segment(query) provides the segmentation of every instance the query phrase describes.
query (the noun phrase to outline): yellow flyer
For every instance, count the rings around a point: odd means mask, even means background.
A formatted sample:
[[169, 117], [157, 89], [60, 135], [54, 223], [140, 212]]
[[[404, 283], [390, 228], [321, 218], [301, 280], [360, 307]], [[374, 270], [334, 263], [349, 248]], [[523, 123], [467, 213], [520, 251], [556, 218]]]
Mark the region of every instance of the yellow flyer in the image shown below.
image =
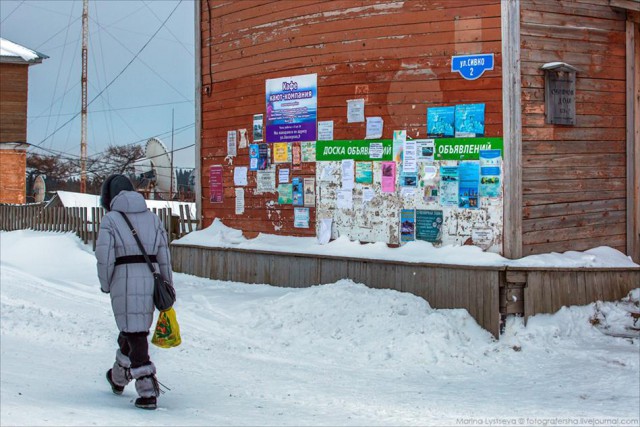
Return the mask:
[[288, 161], [288, 143], [274, 143], [274, 163], [287, 163]]

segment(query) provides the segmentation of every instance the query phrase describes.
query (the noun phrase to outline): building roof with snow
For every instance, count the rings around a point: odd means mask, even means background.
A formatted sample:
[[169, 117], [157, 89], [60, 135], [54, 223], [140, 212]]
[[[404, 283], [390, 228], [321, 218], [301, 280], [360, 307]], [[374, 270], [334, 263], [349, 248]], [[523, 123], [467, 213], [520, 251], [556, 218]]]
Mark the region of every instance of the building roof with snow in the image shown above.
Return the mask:
[[49, 58], [48, 56], [36, 51], [20, 45], [4, 38], [0, 38], [0, 61], [1, 63], [34, 64], [41, 63], [43, 59]]

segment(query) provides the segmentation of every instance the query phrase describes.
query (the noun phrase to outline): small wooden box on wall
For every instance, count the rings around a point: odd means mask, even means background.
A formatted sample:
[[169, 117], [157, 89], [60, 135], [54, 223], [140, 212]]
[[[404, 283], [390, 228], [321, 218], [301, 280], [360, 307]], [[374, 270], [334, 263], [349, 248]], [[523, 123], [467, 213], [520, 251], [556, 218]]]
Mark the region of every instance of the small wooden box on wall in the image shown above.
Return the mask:
[[574, 67], [563, 62], [553, 62], [542, 65], [541, 69], [544, 71], [545, 83], [545, 124], [568, 125], [576, 125], [576, 110], [575, 106], [576, 90], [576, 74], [578, 70]]

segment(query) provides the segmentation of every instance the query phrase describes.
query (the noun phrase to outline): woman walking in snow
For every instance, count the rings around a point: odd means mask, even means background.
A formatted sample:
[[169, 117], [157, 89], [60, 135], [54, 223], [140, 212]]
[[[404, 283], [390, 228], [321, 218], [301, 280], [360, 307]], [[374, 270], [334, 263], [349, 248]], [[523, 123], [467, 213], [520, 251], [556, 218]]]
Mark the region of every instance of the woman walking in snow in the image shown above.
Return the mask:
[[112, 307], [117, 325], [120, 333], [117, 340], [119, 348], [112, 369], [108, 369], [106, 377], [114, 393], [119, 395], [123, 393], [125, 387], [132, 379], [136, 380], [136, 389], [139, 395], [135, 402], [135, 406], [145, 409], [156, 409], [159, 392], [155, 366], [149, 356], [148, 334], [152, 324], [155, 306], [153, 300], [154, 280], [131, 230], [122, 214], [128, 217], [151, 260], [166, 279], [171, 280], [172, 274], [167, 235], [158, 217], [148, 210], [143, 196], [135, 191], [130, 180], [125, 175], [112, 175], [104, 182], [101, 192], [101, 204], [108, 212], [101, 221], [96, 248], [97, 268], [102, 291], [110, 294]]

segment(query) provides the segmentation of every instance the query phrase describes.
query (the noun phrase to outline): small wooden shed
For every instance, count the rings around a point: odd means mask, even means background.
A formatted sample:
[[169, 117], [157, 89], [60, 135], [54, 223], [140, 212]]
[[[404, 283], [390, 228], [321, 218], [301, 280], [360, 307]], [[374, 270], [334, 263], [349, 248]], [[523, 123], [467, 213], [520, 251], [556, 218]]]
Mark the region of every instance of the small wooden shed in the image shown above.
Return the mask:
[[[346, 235], [354, 239], [401, 244], [406, 229], [423, 227], [422, 236], [435, 236], [430, 225], [440, 218], [441, 241], [482, 245], [511, 259], [531, 254], [611, 246], [640, 261], [640, 3], [636, 0], [505, 0], [237, 1], [199, 0], [196, 4], [197, 187], [196, 202], [203, 227], [217, 218], [251, 237], [260, 232], [305, 236], [319, 234], [325, 219], [332, 219], [331, 236]], [[415, 178], [399, 170], [411, 168], [405, 157], [395, 158], [395, 136], [400, 135], [403, 153], [415, 153], [415, 142], [426, 158], [434, 148], [429, 141], [429, 114], [453, 108], [482, 121], [481, 131], [468, 138], [435, 138], [435, 150], [459, 156], [421, 165]], [[486, 177], [495, 192], [464, 200], [460, 185], [452, 205], [442, 198], [443, 183], [455, 176], [446, 168], [464, 165], [479, 178], [473, 151], [479, 147], [501, 149], [496, 177]], [[315, 98], [314, 107], [288, 110], [279, 104], [294, 133], [292, 139], [269, 132], [269, 125], [278, 125], [270, 109], [283, 93], [290, 105]], [[395, 173], [392, 192], [385, 192], [383, 180]], [[304, 118], [313, 115], [314, 128], [305, 129]], [[343, 165], [352, 168], [355, 160], [355, 185]], [[371, 165], [356, 165], [365, 151]], [[296, 204], [296, 191], [302, 190], [305, 196]], [[282, 84], [280, 93], [269, 87]], [[298, 92], [298, 84], [311, 87]], [[384, 168], [395, 162], [393, 171]]]
[[0, 203], [22, 204], [26, 202], [26, 170], [27, 130], [28, 69], [30, 65], [41, 63], [47, 56], [0, 37]]

